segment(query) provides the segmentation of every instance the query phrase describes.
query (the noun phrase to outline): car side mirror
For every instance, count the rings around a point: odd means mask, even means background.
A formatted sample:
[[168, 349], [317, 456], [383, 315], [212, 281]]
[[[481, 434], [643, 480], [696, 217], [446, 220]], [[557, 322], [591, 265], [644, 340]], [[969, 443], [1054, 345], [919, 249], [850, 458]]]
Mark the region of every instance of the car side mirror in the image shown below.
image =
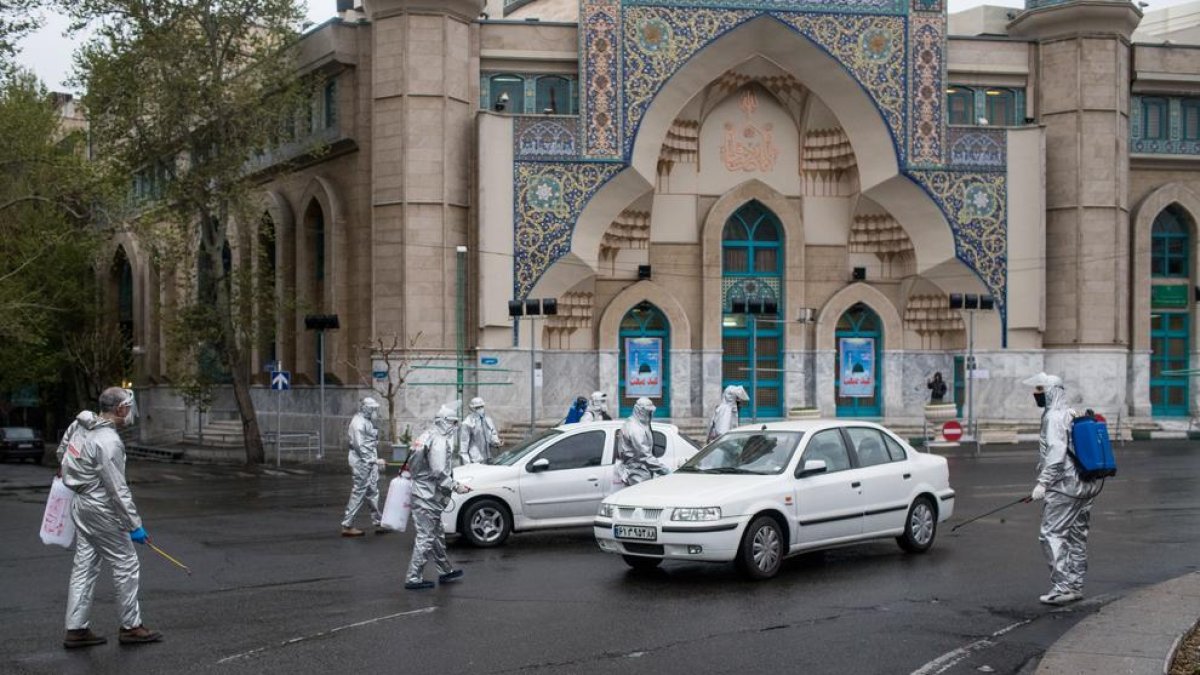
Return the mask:
[[813, 475], [824, 473], [827, 471], [827, 464], [825, 460], [817, 459], [811, 459], [804, 462], [802, 470], [797, 473], [797, 478], [802, 478]]
[[545, 458], [538, 458], [528, 465], [528, 471], [532, 473], [542, 472], [548, 470], [550, 467], [550, 461]]

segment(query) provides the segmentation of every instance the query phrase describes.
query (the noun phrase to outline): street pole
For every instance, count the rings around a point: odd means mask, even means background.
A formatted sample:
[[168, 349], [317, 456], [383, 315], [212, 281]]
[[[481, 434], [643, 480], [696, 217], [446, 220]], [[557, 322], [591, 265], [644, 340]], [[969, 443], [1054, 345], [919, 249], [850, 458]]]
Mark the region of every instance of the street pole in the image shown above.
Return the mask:
[[[276, 394], [277, 405], [276, 418], [276, 443], [277, 467], [280, 467], [281, 445], [281, 425], [282, 391], [278, 391]], [[281, 365], [276, 368], [276, 370], [283, 370]]]
[[534, 324], [534, 316], [529, 316], [530, 324], [529, 334], [530, 344], [530, 407], [529, 430], [529, 437], [534, 436], [535, 412], [535, 370], [536, 366], [535, 353], [536, 348]]
[[320, 412], [318, 434], [318, 445], [317, 456], [318, 460], [323, 459], [324, 443], [325, 401], [325, 330], [318, 330], [319, 352], [319, 363]]
[[975, 446], [975, 454], [980, 455], [980, 441], [976, 421], [976, 413], [973, 400], [973, 385], [975, 378], [976, 363], [973, 350], [974, 338], [974, 319], [975, 311], [968, 309], [968, 335], [967, 384], [968, 428], [972, 430]]
[[750, 324], [750, 339], [751, 343], [748, 352], [751, 358], [751, 403], [752, 423], [757, 423], [757, 315], [751, 314], [747, 317]]
[[463, 402], [464, 394], [465, 340], [466, 325], [465, 316], [466, 257], [467, 251], [467, 246], [456, 246], [456, 261], [457, 265], [456, 276], [456, 331], [457, 335], [456, 346], [456, 362], [457, 370], [456, 391], [457, 399]]

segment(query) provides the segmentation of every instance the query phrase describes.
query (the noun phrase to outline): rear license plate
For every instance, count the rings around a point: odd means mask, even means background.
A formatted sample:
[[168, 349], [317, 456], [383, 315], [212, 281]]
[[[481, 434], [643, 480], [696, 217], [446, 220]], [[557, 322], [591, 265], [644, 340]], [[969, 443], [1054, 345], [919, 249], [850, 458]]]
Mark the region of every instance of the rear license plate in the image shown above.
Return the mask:
[[18, 447], [20, 449], [33, 449], [34, 446], [31, 444], [19, 444]]
[[614, 537], [621, 539], [630, 539], [654, 541], [657, 539], [657, 528], [653, 527], [633, 526], [626, 526], [618, 525], [614, 527]]

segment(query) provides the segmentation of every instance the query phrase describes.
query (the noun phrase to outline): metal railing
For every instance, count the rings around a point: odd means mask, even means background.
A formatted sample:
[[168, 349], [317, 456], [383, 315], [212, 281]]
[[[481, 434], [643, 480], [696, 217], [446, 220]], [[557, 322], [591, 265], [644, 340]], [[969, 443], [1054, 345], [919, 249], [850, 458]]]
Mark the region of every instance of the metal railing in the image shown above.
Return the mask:
[[266, 432], [263, 436], [264, 443], [274, 447], [277, 467], [281, 466], [281, 459], [284, 452], [298, 455], [303, 451], [306, 462], [312, 462], [314, 457], [318, 454], [319, 442], [319, 435], [314, 432], [300, 432], [284, 433]]

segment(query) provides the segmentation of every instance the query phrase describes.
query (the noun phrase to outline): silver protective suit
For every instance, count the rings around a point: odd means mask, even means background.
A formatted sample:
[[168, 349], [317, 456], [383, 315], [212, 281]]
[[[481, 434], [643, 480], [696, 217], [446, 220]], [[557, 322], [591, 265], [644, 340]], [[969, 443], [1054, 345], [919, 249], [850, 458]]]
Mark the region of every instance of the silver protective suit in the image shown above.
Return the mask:
[[411, 503], [415, 534], [412, 556], [406, 577], [406, 583], [422, 582], [425, 565], [431, 558], [440, 576], [454, 571], [446, 553], [445, 534], [441, 517], [458, 485], [452, 474], [453, 447], [458, 425], [457, 416], [451, 406], [443, 406], [436, 416], [434, 428], [422, 435], [408, 463], [413, 479]]
[[67, 435], [67, 443], [62, 456], [62, 476], [64, 484], [76, 493], [72, 506], [72, 515], [76, 527], [75, 554], [69, 585], [65, 627], [69, 630], [88, 629], [91, 604], [102, 561], [107, 561], [111, 567], [122, 629], [142, 626], [138, 598], [140, 565], [129, 533], [141, 527], [142, 523], [125, 479], [125, 449], [112, 421], [92, 416], [89, 423], [81, 413]]
[[100, 419], [91, 411], [84, 410], [80, 412], [68, 427], [61, 440], [56, 452], [57, 461], [61, 464], [68, 447], [74, 442], [77, 448], [81, 447], [82, 437], [93, 428]]
[[603, 392], [597, 391], [592, 393], [588, 407], [579, 421], [583, 423], [602, 421], [611, 419], [607, 412], [607, 395]]
[[350, 528], [356, 515], [365, 503], [369, 508], [373, 525], [379, 527], [382, 515], [379, 506], [379, 482], [378, 445], [379, 431], [373, 421], [379, 408], [378, 404], [369, 397], [361, 401], [358, 412], [352, 419], [347, 430], [349, 451], [348, 460], [352, 473], [352, 491], [342, 521], [343, 528]]
[[471, 401], [472, 412], [467, 415], [460, 426], [460, 439], [459, 446], [460, 462], [464, 464], [477, 463], [489, 459], [492, 455], [492, 450], [502, 445], [494, 420], [485, 412], [483, 399], [476, 398]]
[[1081, 593], [1087, 566], [1086, 544], [1089, 532], [1089, 520], [1094, 498], [1102, 486], [1101, 482], [1086, 482], [1080, 478], [1076, 466], [1067, 453], [1071, 426], [1072, 414], [1066, 404], [1066, 395], [1062, 384], [1046, 387], [1046, 405], [1042, 415], [1039, 443], [1038, 484], [1046, 489], [1039, 538], [1046, 559], [1051, 570], [1051, 593]]
[[638, 398], [631, 415], [622, 427], [617, 456], [618, 461], [615, 468], [616, 476], [624, 485], [630, 486], [670, 472], [653, 453], [653, 436], [650, 423], [655, 407], [649, 398]]
[[709, 426], [707, 440], [710, 442], [732, 429], [740, 425], [738, 402], [745, 402], [750, 399], [741, 385], [730, 385], [725, 388], [722, 397], [722, 401], [716, 408]]

